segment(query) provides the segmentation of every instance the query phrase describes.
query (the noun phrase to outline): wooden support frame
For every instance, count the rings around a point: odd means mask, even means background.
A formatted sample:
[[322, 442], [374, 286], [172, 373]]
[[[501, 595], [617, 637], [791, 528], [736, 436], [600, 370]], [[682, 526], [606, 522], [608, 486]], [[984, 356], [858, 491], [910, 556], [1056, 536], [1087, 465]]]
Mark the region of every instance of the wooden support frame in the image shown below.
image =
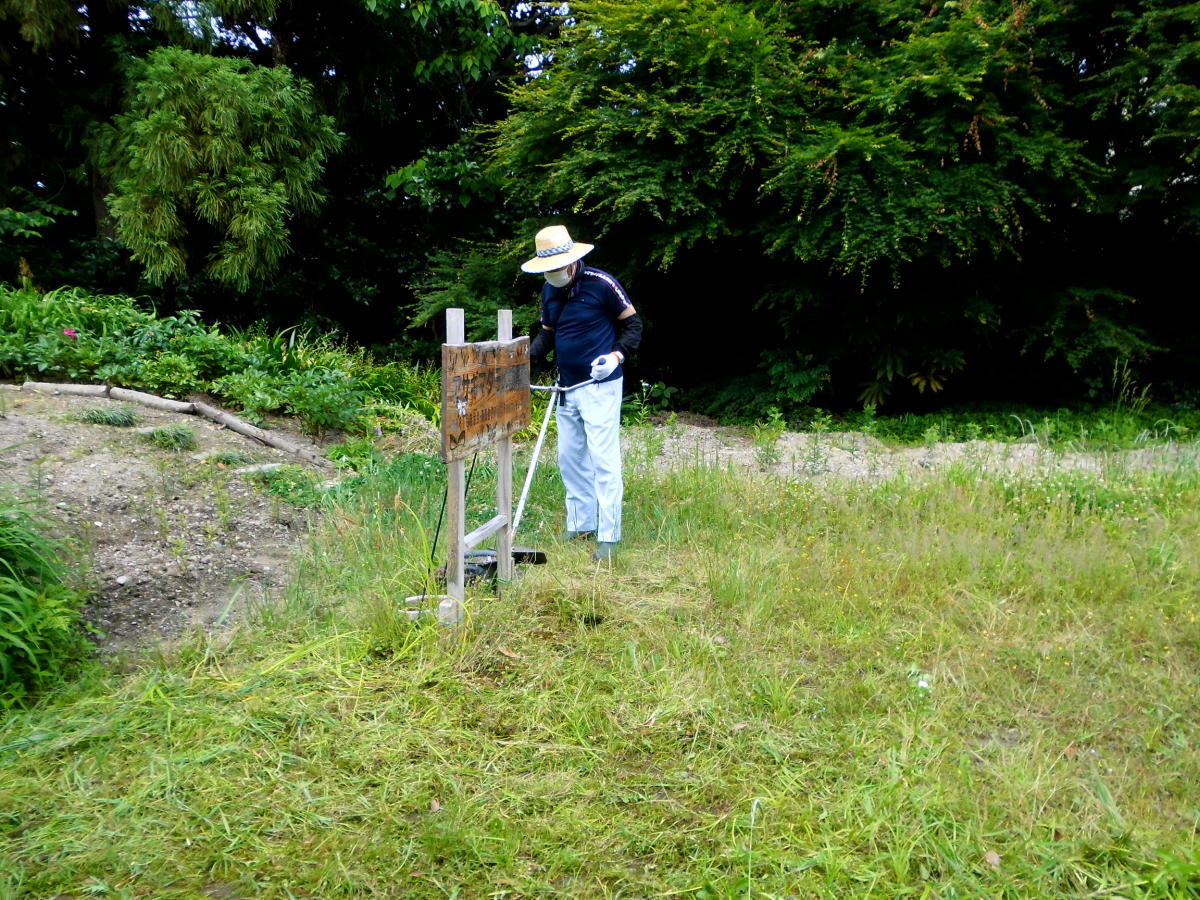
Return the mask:
[[[465, 599], [465, 553], [496, 534], [497, 572], [500, 590], [513, 579], [512, 478], [512, 434], [529, 424], [530, 409], [528, 385], [528, 338], [513, 339], [512, 310], [498, 310], [496, 344], [467, 345], [464, 310], [455, 308], [446, 312], [446, 343], [443, 347], [443, 457], [448, 467], [447, 521], [449, 558], [446, 570], [446, 594], [459, 600]], [[495, 446], [497, 467], [496, 515], [484, 525], [466, 533], [465, 457], [483, 446]], [[468, 355], [460, 351], [472, 346], [487, 354], [500, 355], [490, 369], [472, 365], [464, 369], [474, 380], [464, 375], [455, 376], [450, 360]], [[484, 422], [467, 407], [497, 384], [509, 395], [507, 409], [497, 412], [485, 406]], [[514, 408], [514, 397], [523, 393], [519, 408]]]

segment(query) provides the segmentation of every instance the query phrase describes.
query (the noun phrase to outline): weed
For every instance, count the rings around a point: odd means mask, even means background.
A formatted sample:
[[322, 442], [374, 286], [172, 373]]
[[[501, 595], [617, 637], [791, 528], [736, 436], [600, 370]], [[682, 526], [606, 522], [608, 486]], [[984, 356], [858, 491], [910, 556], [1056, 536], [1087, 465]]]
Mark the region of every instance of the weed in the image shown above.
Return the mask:
[[775, 407], [769, 407], [767, 419], [751, 426], [751, 435], [756, 461], [762, 471], [771, 468], [780, 461], [780, 455], [779, 442], [786, 430], [786, 424], [780, 410]]
[[1150, 396], [1149, 391], [1151, 386], [1147, 385], [1138, 390], [1136, 375], [1130, 370], [1128, 358], [1121, 357], [1114, 361], [1111, 383], [1112, 402], [1115, 410], [1129, 410], [1135, 413], [1142, 413], [1149, 404]]
[[234, 450], [229, 451], [222, 451], [207, 457], [206, 462], [222, 467], [241, 467], [250, 465], [254, 462], [254, 458], [249, 454], [242, 451]]
[[673, 396], [677, 394], [677, 389], [660, 382], [652, 384], [642, 381], [637, 391], [624, 399], [622, 407], [622, 420], [624, 424], [634, 426], [647, 424], [653, 416], [667, 412], [670, 408]]
[[280, 388], [286, 410], [301, 419], [305, 432], [314, 435], [322, 435], [333, 429], [349, 430], [356, 425], [363, 414], [367, 396], [355, 383], [348, 373], [341, 370], [313, 368], [290, 374]]
[[139, 421], [137, 414], [132, 408], [124, 406], [107, 405], [89, 408], [79, 415], [79, 420], [85, 423], [115, 427], [132, 427], [137, 425]]
[[45, 523], [32, 514], [28, 505], [7, 496], [0, 498], [0, 709], [20, 703], [61, 679], [73, 662], [82, 656], [83, 644], [79, 624], [79, 610], [84, 594], [72, 584], [79, 579], [68, 563], [72, 556], [64, 542], [47, 536], [49, 529]]
[[320, 488], [316, 479], [309, 471], [300, 466], [292, 465], [282, 465], [277, 468], [258, 473], [252, 477], [264, 486], [268, 494], [279, 498], [294, 506], [311, 507], [319, 505], [325, 497], [325, 492]]
[[144, 437], [151, 443], [160, 448], [175, 451], [188, 451], [195, 450], [198, 445], [194, 430], [188, 426], [175, 424], [162, 426], [149, 431]]

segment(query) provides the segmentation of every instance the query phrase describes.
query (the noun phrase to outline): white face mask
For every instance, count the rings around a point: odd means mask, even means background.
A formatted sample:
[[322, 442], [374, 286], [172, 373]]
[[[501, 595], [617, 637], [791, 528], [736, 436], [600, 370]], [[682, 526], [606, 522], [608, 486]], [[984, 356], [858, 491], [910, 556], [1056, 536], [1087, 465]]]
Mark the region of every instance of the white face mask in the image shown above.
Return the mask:
[[575, 266], [572, 264], [564, 268], [544, 273], [545, 280], [551, 285], [556, 288], [563, 288], [570, 284]]

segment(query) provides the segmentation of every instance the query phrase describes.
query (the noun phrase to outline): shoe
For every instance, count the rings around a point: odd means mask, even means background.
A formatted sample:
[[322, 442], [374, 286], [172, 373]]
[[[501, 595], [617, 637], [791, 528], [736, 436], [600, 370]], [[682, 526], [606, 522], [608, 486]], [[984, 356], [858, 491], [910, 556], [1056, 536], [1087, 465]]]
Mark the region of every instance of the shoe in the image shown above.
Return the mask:
[[565, 542], [577, 541], [581, 541], [594, 539], [595, 535], [595, 530], [587, 530], [585, 531], [567, 531], [564, 536]]
[[596, 551], [592, 554], [592, 559], [598, 561], [603, 561], [610, 560], [615, 556], [617, 544], [614, 542], [598, 542]]

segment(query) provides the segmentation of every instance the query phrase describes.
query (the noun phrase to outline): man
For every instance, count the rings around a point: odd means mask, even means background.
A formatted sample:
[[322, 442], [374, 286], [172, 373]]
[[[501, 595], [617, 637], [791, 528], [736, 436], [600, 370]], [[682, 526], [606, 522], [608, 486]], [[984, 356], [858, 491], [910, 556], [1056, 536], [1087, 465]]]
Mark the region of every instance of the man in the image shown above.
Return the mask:
[[561, 395], [557, 413], [560, 470], [566, 493], [567, 532], [570, 539], [597, 537], [597, 547], [592, 559], [611, 560], [621, 536], [621, 507], [623, 491], [619, 431], [623, 381], [622, 363], [640, 344], [643, 323], [617, 279], [598, 269], [585, 267], [581, 260], [595, 245], [573, 241], [564, 225], [556, 225], [541, 229], [535, 237], [536, 256], [520, 266], [524, 272], [545, 275], [541, 304], [541, 326], [530, 345], [531, 362], [539, 363], [553, 350], [563, 387], [589, 381], [586, 385]]

